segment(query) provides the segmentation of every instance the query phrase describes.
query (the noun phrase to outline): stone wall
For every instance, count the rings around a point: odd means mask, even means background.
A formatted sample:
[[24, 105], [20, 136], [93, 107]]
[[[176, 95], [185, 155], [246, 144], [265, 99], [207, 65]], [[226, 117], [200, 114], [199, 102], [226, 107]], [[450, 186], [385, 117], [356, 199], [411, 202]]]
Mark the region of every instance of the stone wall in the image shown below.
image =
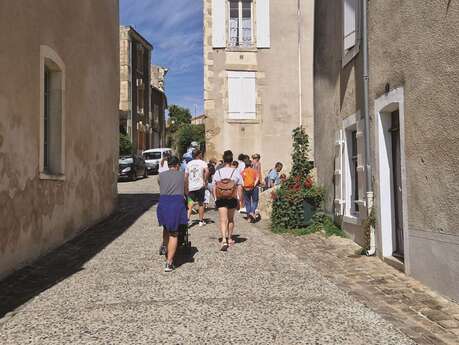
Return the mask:
[[[119, 49], [118, 2], [111, 0], [92, 0], [70, 1], [48, 0], [39, 1], [22, 0], [18, 1], [1, 1], [0, 6], [0, 69], [2, 80], [0, 94], [0, 276], [4, 276], [19, 267], [58, 246], [89, 226], [110, 215], [114, 208], [117, 194], [116, 180], [117, 176], [119, 78]], [[64, 114], [64, 140], [65, 174], [56, 179], [43, 179], [40, 174], [40, 86], [43, 81], [40, 74], [40, 46], [47, 46], [58, 54], [65, 66]]]

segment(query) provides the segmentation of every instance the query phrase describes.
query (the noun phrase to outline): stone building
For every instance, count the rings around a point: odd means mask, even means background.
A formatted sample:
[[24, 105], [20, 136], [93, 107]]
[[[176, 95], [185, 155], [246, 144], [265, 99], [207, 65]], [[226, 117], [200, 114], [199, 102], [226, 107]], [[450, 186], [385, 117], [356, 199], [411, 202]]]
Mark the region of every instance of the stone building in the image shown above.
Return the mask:
[[167, 98], [165, 90], [165, 79], [168, 69], [155, 65], [151, 65], [151, 93], [152, 135], [151, 148], [156, 148], [165, 147], [166, 143], [166, 124], [165, 113], [168, 106]]
[[120, 103], [119, 107], [120, 111], [120, 132], [128, 134], [133, 144], [134, 152], [139, 153], [146, 149], [151, 148], [153, 139], [152, 116], [150, 111], [151, 93], [151, 73], [150, 68], [151, 56], [153, 48], [151, 44], [144, 38], [131, 26], [120, 26]]
[[119, 63], [118, 1], [110, 0], [62, 1], [58, 0], [31, 1], [0, 1], [0, 73], [2, 80], [0, 87], [0, 278], [60, 245], [91, 225], [110, 215], [114, 208], [117, 195], [116, 183], [118, 144]]
[[205, 126], [206, 119], [206, 115], [204, 114], [201, 115], [192, 117], [191, 122], [191, 124], [196, 125], [203, 125]]
[[225, 149], [231, 149], [235, 153], [260, 153], [266, 169], [273, 166], [275, 162], [281, 160], [288, 164], [290, 160], [292, 130], [302, 124], [313, 140], [313, 48], [314, 0], [301, 1], [293, 0], [274, 1], [264, 0], [204, 0], [204, 104], [206, 119], [206, 144], [208, 157], [219, 157]]
[[459, 299], [459, 184], [458, 180], [459, 162], [459, 101], [458, 97], [459, 61], [457, 54], [459, 43], [459, 3], [440, 1], [368, 1], [369, 89], [369, 118], [370, 160], [365, 162], [364, 90], [362, 29], [363, 25], [363, 0], [316, 1], [314, 85], [315, 103], [315, 157], [319, 179], [328, 191], [326, 206], [330, 212], [334, 211], [346, 232], [358, 243], [367, 245], [365, 222], [368, 218], [365, 176], [370, 171], [374, 195], [374, 208], [376, 220], [376, 254], [422, 282], [452, 298]]

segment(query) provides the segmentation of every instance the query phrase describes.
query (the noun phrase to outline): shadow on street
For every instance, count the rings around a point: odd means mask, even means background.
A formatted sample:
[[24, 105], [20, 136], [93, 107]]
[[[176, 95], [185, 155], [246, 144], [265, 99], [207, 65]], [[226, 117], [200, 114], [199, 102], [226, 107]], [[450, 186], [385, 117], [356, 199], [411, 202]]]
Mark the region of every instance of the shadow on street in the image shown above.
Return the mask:
[[140, 217], [159, 201], [159, 194], [119, 194], [117, 209], [109, 218], [86, 230], [65, 244], [29, 265], [13, 273], [0, 283], [0, 318], [21, 306], [42, 292], [71, 276], [75, 273], [82, 270], [85, 263], [96, 255], [121, 235]]

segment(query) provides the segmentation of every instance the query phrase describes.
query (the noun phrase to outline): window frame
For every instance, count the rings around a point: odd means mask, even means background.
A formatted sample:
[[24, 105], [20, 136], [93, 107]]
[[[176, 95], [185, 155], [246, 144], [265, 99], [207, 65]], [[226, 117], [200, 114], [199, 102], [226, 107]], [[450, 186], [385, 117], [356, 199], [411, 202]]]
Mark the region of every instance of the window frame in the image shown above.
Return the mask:
[[[227, 0], [226, 4], [227, 8], [227, 32], [228, 36], [227, 43], [227, 48], [232, 49], [249, 49], [254, 48], [255, 44], [254, 33], [254, 0]], [[250, 43], [247, 45], [243, 45], [242, 37], [243, 37], [243, 2], [250, 3], [250, 39]], [[238, 5], [238, 33], [236, 46], [231, 44], [231, 3], [235, 3], [236, 1]]]
[[[56, 51], [45, 45], [41, 45], [40, 48], [40, 108], [39, 147], [39, 173], [40, 179], [61, 181], [65, 180], [65, 142], [66, 138], [65, 133], [65, 89], [66, 73], [65, 64]], [[51, 83], [51, 78], [59, 78], [60, 104], [60, 128], [58, 128], [60, 141], [59, 157], [54, 158], [58, 160], [58, 169], [55, 171], [49, 171], [49, 160], [51, 159], [49, 151], [49, 125], [48, 104], [45, 104], [45, 97], [49, 95], [49, 90], [45, 84], [45, 80]], [[46, 72], [50, 73], [47, 79], [45, 76]], [[48, 128], [45, 129], [45, 121], [46, 119]], [[45, 94], [48, 90], [48, 95]], [[45, 154], [45, 149], [48, 151]]]
[[342, 41], [341, 39], [342, 47], [342, 66], [343, 68], [355, 58], [359, 54], [360, 50], [361, 33], [362, 17], [361, 0], [356, 0], [355, 23], [355, 44], [349, 49], [345, 49], [345, 27], [346, 19], [345, 21], [346, 12], [345, 10], [346, 0], [341, 0], [341, 4], [342, 10], [341, 9], [342, 17]]
[[[343, 182], [343, 190], [344, 210], [343, 214], [345, 223], [349, 223], [358, 224], [360, 221], [360, 209], [361, 205], [360, 196], [359, 169], [358, 158], [359, 152], [358, 139], [358, 120], [360, 117], [360, 112], [357, 113], [346, 118], [343, 122], [343, 133], [344, 145], [342, 174]], [[353, 135], [355, 133], [355, 141], [353, 144]], [[352, 151], [355, 147], [355, 152]]]

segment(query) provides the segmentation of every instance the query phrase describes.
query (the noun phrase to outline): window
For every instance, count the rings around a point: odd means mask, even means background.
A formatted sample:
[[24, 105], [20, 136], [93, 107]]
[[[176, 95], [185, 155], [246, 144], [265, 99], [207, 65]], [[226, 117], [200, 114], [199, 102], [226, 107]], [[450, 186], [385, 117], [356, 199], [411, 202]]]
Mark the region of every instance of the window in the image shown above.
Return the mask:
[[343, 0], [343, 66], [349, 62], [357, 55], [359, 51], [360, 37], [360, 0]]
[[252, 1], [248, 0], [229, 0], [229, 47], [248, 47], [252, 46]]
[[256, 119], [256, 76], [255, 72], [237, 71], [228, 71], [228, 119], [234, 119], [251, 120]]
[[345, 138], [347, 151], [346, 149], [345, 170], [345, 200], [346, 208], [345, 212], [346, 216], [357, 216], [359, 209], [358, 203], [359, 197], [358, 168], [357, 134], [356, 126], [355, 125], [346, 129], [346, 136]]
[[50, 48], [42, 45], [40, 50], [41, 58], [41, 81], [40, 90], [41, 94], [40, 125], [40, 178], [62, 179], [64, 172], [65, 155], [64, 110], [65, 72], [64, 64], [57, 54]]

